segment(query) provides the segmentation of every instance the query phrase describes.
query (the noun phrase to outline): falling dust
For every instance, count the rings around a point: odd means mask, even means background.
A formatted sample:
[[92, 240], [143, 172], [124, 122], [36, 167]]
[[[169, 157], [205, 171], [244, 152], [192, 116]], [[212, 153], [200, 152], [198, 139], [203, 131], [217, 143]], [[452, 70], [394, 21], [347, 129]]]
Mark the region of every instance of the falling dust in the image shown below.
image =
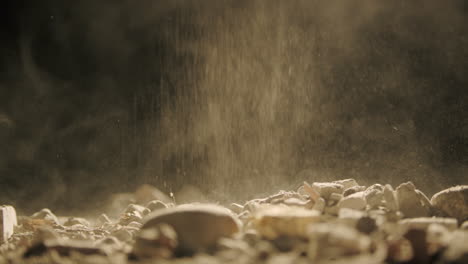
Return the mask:
[[[10, 165], [3, 165], [4, 187], [13, 182], [24, 192], [15, 198], [15, 190], [7, 192], [5, 199], [25, 204], [34, 194], [40, 198], [31, 207], [47, 206], [65, 210], [71, 205], [80, 208], [113, 192], [128, 191], [143, 183], [150, 183], [169, 193], [174, 192], [180, 201], [203, 200], [221, 201], [243, 200], [283, 188], [292, 189], [303, 181], [327, 181], [352, 177], [362, 184], [380, 182], [396, 184], [410, 180], [428, 194], [450, 185], [466, 183], [465, 169], [468, 164], [468, 154], [462, 146], [468, 145], [465, 94], [467, 57], [467, 12], [461, 1], [431, 4], [420, 1], [383, 3], [371, 1], [241, 1], [155, 1], [83, 2], [66, 7], [56, 3], [43, 6], [43, 26], [31, 26], [35, 19], [25, 20], [20, 36], [21, 81], [14, 82], [17, 92], [7, 93], [9, 101], [0, 129], [5, 131], [2, 124], [16, 124], [15, 119], [22, 121], [14, 128], [35, 131], [22, 136], [7, 134], [14, 144], [13, 151], [1, 157], [23, 169], [19, 172]], [[36, 183], [38, 187], [26, 187], [13, 179], [20, 174], [20, 178]], [[41, 105], [23, 108], [16, 106], [24, 101]], [[52, 186], [53, 193], [43, 193]]]

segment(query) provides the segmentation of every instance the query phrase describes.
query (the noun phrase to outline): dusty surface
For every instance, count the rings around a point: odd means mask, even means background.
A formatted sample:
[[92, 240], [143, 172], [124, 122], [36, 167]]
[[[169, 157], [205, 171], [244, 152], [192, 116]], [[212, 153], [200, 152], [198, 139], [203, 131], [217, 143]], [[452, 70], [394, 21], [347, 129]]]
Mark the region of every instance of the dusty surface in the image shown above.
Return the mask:
[[[226, 206], [196, 203], [181, 205], [174, 204], [159, 192], [154, 192], [146, 185], [145, 192], [137, 191], [134, 202], [127, 205], [117, 218], [113, 219], [104, 214], [95, 219], [56, 216], [49, 209], [43, 209], [30, 216], [18, 216], [18, 223], [11, 237], [0, 245], [0, 263], [156, 263], [252, 263], [468, 263], [468, 233], [465, 215], [459, 213], [467, 210], [466, 201], [458, 198], [464, 195], [467, 186], [461, 186], [442, 191], [430, 200], [411, 183], [405, 183], [395, 188], [389, 185], [361, 186], [352, 179], [328, 183], [305, 183], [297, 190], [281, 191], [268, 197], [255, 199], [242, 204], [233, 204]], [[161, 195], [166, 201], [154, 200]], [[460, 210], [449, 210], [455, 206]]]

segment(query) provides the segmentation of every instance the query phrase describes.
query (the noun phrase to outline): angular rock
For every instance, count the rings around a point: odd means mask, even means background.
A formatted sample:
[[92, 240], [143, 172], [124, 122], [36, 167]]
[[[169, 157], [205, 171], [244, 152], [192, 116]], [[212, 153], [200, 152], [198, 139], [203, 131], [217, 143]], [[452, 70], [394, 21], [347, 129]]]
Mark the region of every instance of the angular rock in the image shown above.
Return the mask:
[[319, 193], [321, 197], [322, 197], [326, 200], [328, 200], [331, 194], [334, 193], [342, 194], [344, 190], [344, 188], [342, 184], [334, 183], [322, 183], [314, 182], [311, 186], [315, 191]]
[[323, 213], [324, 210], [326, 205], [326, 201], [322, 198], [320, 198], [322, 197], [318, 198], [313, 207], [312, 208], [312, 209], [317, 211], [321, 213]]
[[6, 241], [12, 236], [14, 232], [14, 228], [17, 224], [17, 218], [15, 209], [11, 206], [0, 206], [0, 244]]
[[35, 213], [30, 217], [33, 219], [39, 219], [49, 221], [53, 223], [54, 224], [59, 224], [59, 221], [57, 217], [52, 213], [50, 209], [46, 208], [45, 208]]
[[88, 227], [90, 226], [90, 223], [85, 219], [83, 218], [71, 217], [62, 225], [66, 226], [70, 226], [77, 225], [77, 224], [82, 225]]
[[395, 212], [399, 210], [399, 207], [397, 199], [394, 191], [391, 185], [388, 184], [384, 186], [383, 195], [385, 202], [385, 207], [390, 211]]
[[468, 185], [462, 185], [460, 186], [452, 187], [435, 194], [431, 199], [431, 203], [434, 208], [443, 212], [447, 216], [457, 218], [461, 222], [468, 220]]
[[290, 207], [278, 205], [279, 206], [265, 206], [259, 209], [254, 216], [253, 223], [258, 233], [262, 236], [269, 239], [274, 239], [280, 236], [308, 237], [307, 232], [308, 225], [321, 221], [320, 212], [296, 207]]
[[216, 244], [217, 240], [223, 237], [229, 237], [240, 231], [240, 222], [233, 214], [230, 210], [220, 206], [209, 204], [189, 204], [176, 207], [159, 210], [147, 216], [141, 230], [144, 230], [156, 227], [161, 224], [168, 224], [174, 229], [177, 235], [179, 243], [177, 249], [178, 254], [192, 254], [201, 251], [210, 251]]
[[341, 209], [342, 208], [347, 208], [357, 210], [364, 210], [367, 204], [365, 197], [365, 193], [363, 192], [358, 192], [345, 197], [341, 199], [337, 206]]
[[382, 205], [382, 204], [384, 200], [384, 194], [382, 189], [382, 191], [378, 189], [367, 189], [364, 193], [367, 205], [369, 205], [370, 208], [377, 208]]
[[396, 192], [397, 199], [400, 209], [403, 214], [405, 218], [424, 217], [430, 216], [431, 210], [430, 203], [427, 198], [421, 192], [417, 190], [412, 182], [408, 182], [402, 184], [397, 187]]
[[333, 183], [339, 184], [342, 185], [345, 190], [350, 188], [358, 186], [358, 183], [353, 179], [343, 179], [345, 180], [334, 181]]
[[345, 189], [344, 193], [343, 191], [343, 196], [345, 197], [355, 193], [357, 192], [361, 192], [366, 190], [366, 187], [364, 186], [356, 186], [349, 188]]

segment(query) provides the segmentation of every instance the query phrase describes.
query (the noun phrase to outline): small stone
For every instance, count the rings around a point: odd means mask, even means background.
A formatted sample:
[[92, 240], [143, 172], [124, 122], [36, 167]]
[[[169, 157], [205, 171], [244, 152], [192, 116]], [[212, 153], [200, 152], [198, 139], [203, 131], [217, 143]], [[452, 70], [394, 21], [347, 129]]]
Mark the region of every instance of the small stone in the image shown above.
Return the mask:
[[62, 225], [66, 226], [70, 226], [77, 225], [77, 224], [82, 225], [87, 227], [91, 225], [90, 224], [86, 219], [83, 218], [71, 217]]
[[318, 222], [321, 218], [318, 211], [295, 207], [291, 207], [280, 205], [274, 206], [262, 206], [257, 212], [254, 217], [253, 223], [258, 233], [262, 236], [268, 239], [274, 239], [280, 236], [284, 236], [307, 237], [307, 228], [309, 224]]
[[464, 230], [468, 230], [468, 221], [464, 221], [460, 228], [460, 229]]
[[135, 243], [132, 250], [132, 254], [138, 259], [155, 258], [171, 258], [177, 246], [177, 235], [173, 228], [169, 225], [165, 224], [161, 224], [151, 228], [147, 228], [142, 230], [137, 234]]
[[400, 210], [403, 214], [405, 218], [424, 217], [430, 216], [431, 208], [429, 205], [430, 203], [421, 192], [417, 190], [412, 182], [404, 183], [397, 187], [396, 194]]
[[141, 230], [155, 227], [161, 224], [168, 224], [174, 229], [177, 235], [179, 243], [177, 249], [177, 253], [183, 255], [189, 255], [201, 251], [208, 251], [215, 247], [216, 243], [220, 238], [231, 236], [240, 231], [240, 221], [235, 217], [231, 211], [221, 206], [209, 204], [189, 204], [176, 207], [159, 210], [149, 215]]
[[129, 204], [125, 210], [124, 213], [132, 213], [137, 212], [141, 214], [142, 215], [146, 208], [143, 206], [135, 204]]
[[376, 208], [377, 208], [382, 205], [384, 199], [384, 195], [383, 190], [381, 191], [380, 189], [372, 188], [368, 188], [364, 193], [364, 194], [367, 204], [371, 209]]
[[341, 200], [340, 201], [337, 206], [340, 208], [348, 208], [356, 210], [361, 210], [365, 209], [366, 205], [367, 205], [364, 192], [358, 192], [345, 197]]
[[152, 200], [154, 201], [150, 201], [146, 206], [149, 210], [154, 211], [156, 210], [168, 208], [168, 204], [167, 206], [164, 202], [157, 200]]
[[13, 235], [15, 226], [17, 226], [17, 216], [14, 207], [10, 206], [0, 206], [0, 244], [6, 241]]
[[366, 187], [364, 186], [355, 186], [353, 187], [352, 187], [345, 189], [344, 193], [343, 191], [343, 196], [345, 197], [355, 193], [365, 191], [366, 189]]
[[59, 224], [58, 218], [52, 213], [50, 209], [46, 208], [43, 209], [35, 213], [30, 217], [33, 219], [40, 219], [49, 221], [55, 224]]
[[120, 228], [122, 229], [117, 230], [111, 234], [118, 239], [123, 242], [128, 242], [132, 240], [133, 236], [133, 234], [128, 230], [124, 228]]
[[394, 191], [391, 185], [388, 184], [384, 186], [383, 194], [385, 202], [385, 207], [390, 211], [395, 212], [399, 210], [398, 202]]
[[343, 179], [345, 180], [334, 181], [333, 183], [339, 184], [342, 185], [345, 190], [350, 188], [358, 186], [358, 183], [353, 179]]
[[311, 186], [315, 191], [319, 193], [321, 197], [322, 197], [326, 200], [328, 200], [331, 194], [334, 193], [342, 194], [344, 190], [344, 189], [343, 185], [335, 183], [322, 183], [314, 182]]
[[321, 213], [323, 213], [324, 209], [325, 209], [326, 203], [325, 199], [324, 199], [320, 197], [315, 203], [313, 207], [312, 208], [312, 209], [317, 211]]
[[431, 203], [434, 208], [443, 212], [447, 216], [457, 218], [461, 222], [468, 220], [468, 185], [462, 185], [460, 186], [452, 187], [435, 194], [431, 199]]

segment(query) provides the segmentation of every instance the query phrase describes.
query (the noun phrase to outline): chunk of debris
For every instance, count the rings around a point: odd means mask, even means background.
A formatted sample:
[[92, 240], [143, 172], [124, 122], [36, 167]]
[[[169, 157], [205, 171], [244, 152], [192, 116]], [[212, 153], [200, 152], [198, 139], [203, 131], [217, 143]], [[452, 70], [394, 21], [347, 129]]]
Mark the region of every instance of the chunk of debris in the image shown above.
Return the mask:
[[155, 258], [169, 258], [173, 256], [174, 252], [177, 247], [177, 235], [173, 228], [169, 225], [165, 224], [162, 224], [149, 228], [142, 229], [137, 235], [136, 240], [131, 253], [136, 259]]
[[358, 192], [353, 194], [352, 194], [341, 199], [337, 206], [341, 209], [342, 208], [347, 208], [357, 210], [364, 210], [367, 204], [364, 192]]
[[221, 206], [209, 204], [189, 204], [176, 207], [159, 210], [149, 215], [143, 225], [141, 230], [152, 228], [164, 223], [170, 225], [175, 231], [177, 235], [179, 243], [177, 249], [177, 254], [188, 255], [198, 252], [205, 252], [210, 250], [215, 246], [218, 239], [231, 236], [240, 231], [240, 221], [235, 217], [231, 211]]
[[408, 182], [402, 184], [398, 186], [396, 190], [396, 194], [400, 210], [403, 214], [405, 218], [424, 217], [430, 216], [431, 209], [429, 200], [427, 198], [424, 194], [415, 188], [414, 184], [412, 182]]
[[468, 220], [468, 185], [462, 185], [460, 186], [452, 187], [435, 194], [431, 199], [431, 203], [434, 208], [443, 212], [447, 216], [457, 218], [461, 222]]
[[32, 215], [31, 216], [32, 219], [40, 219], [44, 220], [49, 221], [55, 224], [59, 224], [59, 221], [57, 217], [52, 213], [50, 209], [46, 208], [44, 208], [37, 212]]

